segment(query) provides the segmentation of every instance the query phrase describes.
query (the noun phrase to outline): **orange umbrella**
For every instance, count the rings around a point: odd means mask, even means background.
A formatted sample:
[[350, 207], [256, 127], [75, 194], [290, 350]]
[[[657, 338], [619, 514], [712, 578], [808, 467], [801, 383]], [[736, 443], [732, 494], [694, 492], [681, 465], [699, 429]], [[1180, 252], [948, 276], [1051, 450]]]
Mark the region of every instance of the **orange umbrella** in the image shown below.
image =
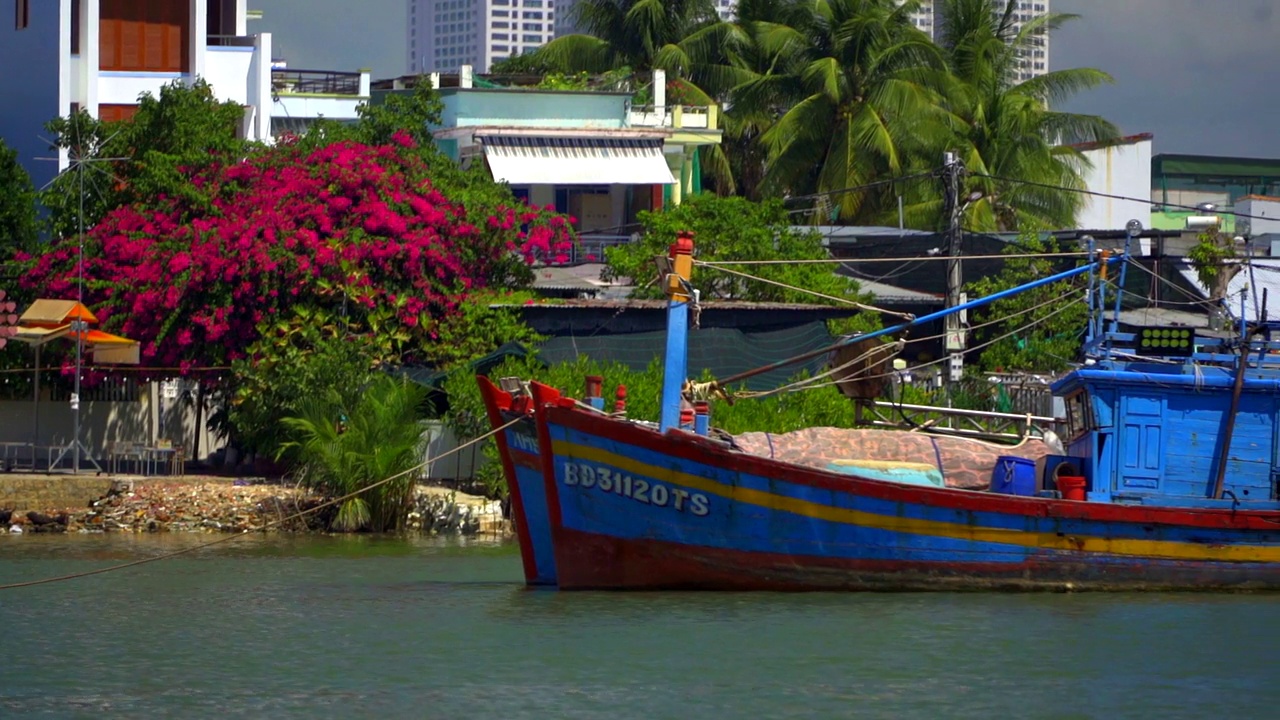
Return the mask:
[[[98, 318], [85, 306], [78, 301], [47, 299], [36, 299], [18, 319], [16, 339], [33, 345], [35, 349], [34, 391], [33, 400], [35, 411], [34, 445], [39, 443], [38, 407], [39, 391], [40, 351], [44, 344], [65, 336], [74, 341], [78, 340], [92, 352], [95, 362], [117, 364], [139, 364], [139, 346], [137, 341], [97, 330], [88, 328], [88, 324], [97, 324]], [[83, 327], [75, 327], [79, 323], [83, 323]]]

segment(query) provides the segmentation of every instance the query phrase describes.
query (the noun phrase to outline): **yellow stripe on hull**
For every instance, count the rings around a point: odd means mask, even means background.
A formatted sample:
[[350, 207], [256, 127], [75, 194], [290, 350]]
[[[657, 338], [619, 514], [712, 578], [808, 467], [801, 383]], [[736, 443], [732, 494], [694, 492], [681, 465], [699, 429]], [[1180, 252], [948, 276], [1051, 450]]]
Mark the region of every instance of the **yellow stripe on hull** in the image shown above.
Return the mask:
[[820, 520], [894, 532], [1034, 548], [1094, 553], [1126, 557], [1229, 562], [1280, 562], [1280, 546], [1212, 545], [1178, 541], [1094, 537], [976, 526], [959, 523], [901, 517], [840, 508], [769, 492], [738, 487], [695, 475], [646, 463], [601, 449], [563, 441], [553, 441], [553, 450], [558, 455], [612, 466], [634, 474], [679, 485], [734, 501]]

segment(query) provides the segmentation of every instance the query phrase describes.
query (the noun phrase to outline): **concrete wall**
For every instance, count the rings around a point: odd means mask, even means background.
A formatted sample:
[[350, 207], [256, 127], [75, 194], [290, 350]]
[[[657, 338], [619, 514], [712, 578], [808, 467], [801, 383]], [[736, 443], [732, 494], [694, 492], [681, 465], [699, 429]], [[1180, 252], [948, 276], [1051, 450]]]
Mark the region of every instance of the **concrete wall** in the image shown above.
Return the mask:
[[[144, 383], [135, 402], [84, 401], [81, 405], [81, 438], [91, 454], [104, 466], [109, 444], [116, 442], [138, 442], [150, 444], [161, 438], [167, 438], [185, 447], [190, 455], [195, 431], [195, 412], [190, 401], [196, 391], [193, 383], [178, 386], [178, 398], [166, 398], [160, 383]], [[54, 400], [46, 387], [37, 403], [30, 399], [0, 401], [0, 443], [33, 443], [40, 447], [65, 445], [74, 435], [74, 413], [66, 399]], [[224, 442], [202, 427], [198, 459], [203, 459]], [[42, 468], [49, 454], [41, 449], [37, 454], [37, 462]], [[200, 425], [206, 425], [210, 409], [206, 408]], [[185, 403], [178, 400], [185, 395], [189, 399]], [[25, 463], [27, 457], [25, 449], [22, 456]]]
[[624, 128], [627, 122], [626, 111], [628, 96], [620, 94], [509, 90], [465, 89], [448, 88], [441, 90], [443, 105], [443, 127], [476, 126], [480, 125], [520, 127], [594, 129]]
[[114, 482], [109, 477], [53, 475], [45, 476], [0, 475], [0, 507], [23, 513], [32, 510], [41, 511], [83, 508], [91, 501], [105, 494]]
[[68, 112], [70, 101], [70, 64], [61, 60], [70, 56], [70, 0], [36, 0], [29, 3], [30, 14], [28, 28], [16, 30], [13, 2], [4, 3], [0, 12], [0, 99], [0, 138], [18, 153], [18, 160], [30, 173], [37, 188], [49, 182], [58, 172], [58, 163], [37, 159], [58, 157], [40, 136], [48, 137], [42, 126], [48, 121]]
[[[1152, 141], [1148, 139], [1135, 142], [1087, 150], [1083, 153], [1093, 166], [1085, 172], [1086, 188], [1094, 192], [1133, 198], [1140, 200], [1149, 197], [1151, 192], [1151, 173]], [[1076, 218], [1078, 228], [1094, 230], [1123, 229], [1130, 219], [1139, 219], [1146, 228], [1151, 225], [1152, 208], [1148, 203], [1087, 196], [1084, 206]]]
[[1253, 197], [1239, 199], [1235, 205], [1235, 211], [1240, 215], [1252, 217], [1237, 217], [1236, 230], [1243, 235], [1257, 236], [1262, 235], [1280, 233], [1280, 199]]
[[250, 69], [253, 64], [255, 49], [251, 46], [210, 46], [207, 50], [204, 79], [208, 81], [220, 99], [233, 101], [242, 105], [250, 104], [248, 94]]

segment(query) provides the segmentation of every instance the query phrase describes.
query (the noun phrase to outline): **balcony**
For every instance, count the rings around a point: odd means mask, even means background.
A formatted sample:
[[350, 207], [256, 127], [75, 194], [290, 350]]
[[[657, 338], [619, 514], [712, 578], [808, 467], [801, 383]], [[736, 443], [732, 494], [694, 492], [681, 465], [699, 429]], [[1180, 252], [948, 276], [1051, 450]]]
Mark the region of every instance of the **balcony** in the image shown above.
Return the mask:
[[719, 106], [687, 106], [683, 105], [663, 106], [650, 106], [632, 106], [628, 112], [628, 120], [631, 127], [646, 127], [695, 130], [718, 130]]
[[290, 70], [278, 69], [272, 71], [272, 81], [273, 91], [278, 95], [315, 95], [369, 97], [368, 73], [308, 70]]

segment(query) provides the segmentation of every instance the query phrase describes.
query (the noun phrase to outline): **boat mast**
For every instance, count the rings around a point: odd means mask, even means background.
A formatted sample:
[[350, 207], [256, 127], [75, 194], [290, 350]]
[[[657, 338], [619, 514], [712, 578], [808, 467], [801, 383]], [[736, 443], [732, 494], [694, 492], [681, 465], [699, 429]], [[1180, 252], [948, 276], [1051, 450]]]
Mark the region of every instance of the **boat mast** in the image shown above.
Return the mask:
[[693, 233], [681, 230], [677, 235], [676, 242], [669, 246], [669, 252], [662, 282], [664, 291], [668, 297], [666, 349], [663, 373], [660, 424], [662, 433], [679, 426], [680, 411], [684, 384], [687, 376], [687, 358], [689, 303], [695, 300], [695, 292], [690, 285], [693, 263]]

